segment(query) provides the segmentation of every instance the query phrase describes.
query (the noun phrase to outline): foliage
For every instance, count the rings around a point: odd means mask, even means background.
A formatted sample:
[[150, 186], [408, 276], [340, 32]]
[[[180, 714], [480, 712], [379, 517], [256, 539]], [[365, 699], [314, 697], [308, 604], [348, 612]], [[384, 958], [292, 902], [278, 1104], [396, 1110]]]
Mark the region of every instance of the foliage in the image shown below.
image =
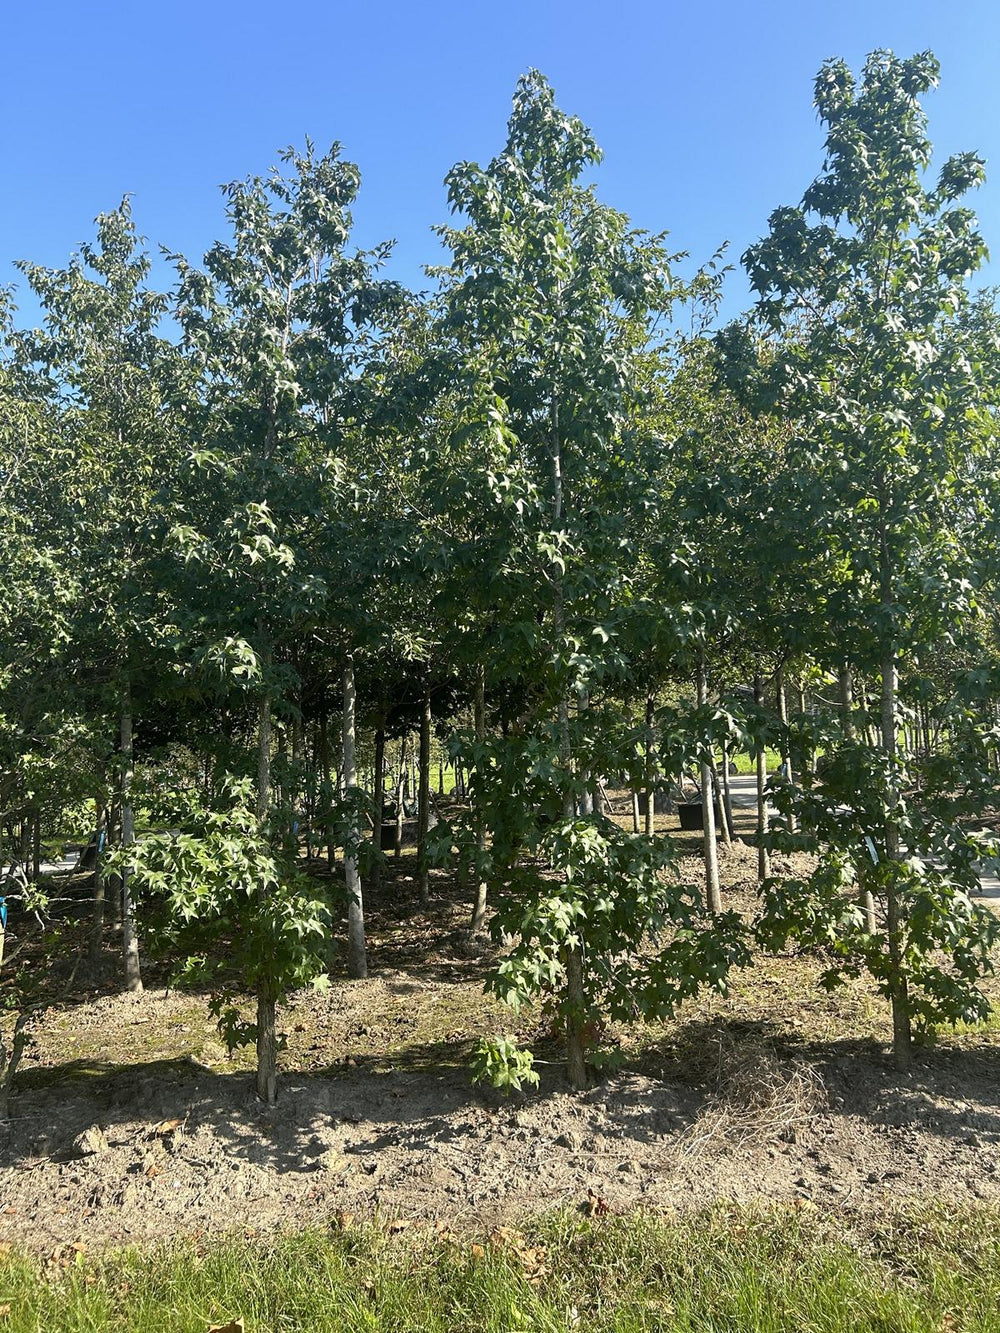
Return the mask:
[[145, 936], [153, 951], [182, 961], [177, 978], [212, 988], [211, 1009], [230, 1048], [255, 1040], [256, 1028], [241, 1016], [238, 997], [264, 988], [278, 999], [299, 986], [325, 986], [331, 905], [312, 880], [276, 853], [256, 817], [252, 784], [246, 779], [226, 778], [220, 785], [216, 805], [204, 806], [192, 795], [186, 804], [186, 825], [178, 830], [145, 835], [127, 852], [118, 853], [119, 866], [127, 857], [146, 912]]

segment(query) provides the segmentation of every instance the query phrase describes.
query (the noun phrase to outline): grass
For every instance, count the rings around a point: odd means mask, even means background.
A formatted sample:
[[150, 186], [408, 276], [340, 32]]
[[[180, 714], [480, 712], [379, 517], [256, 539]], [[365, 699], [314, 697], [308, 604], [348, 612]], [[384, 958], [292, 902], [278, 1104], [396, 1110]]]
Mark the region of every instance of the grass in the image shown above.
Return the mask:
[[[745, 753], [738, 753], [730, 757], [730, 761], [736, 768], [740, 775], [754, 774], [756, 770], [754, 757]], [[766, 748], [765, 752], [767, 761], [767, 771], [769, 775], [774, 774], [780, 767], [782, 761], [779, 752], [771, 748]]]
[[498, 1333], [502, 1330], [604, 1333], [979, 1333], [993, 1333], [1000, 1317], [1000, 1210], [984, 1207], [955, 1214], [925, 1206], [880, 1213], [878, 1219], [837, 1219], [792, 1208], [719, 1208], [680, 1220], [642, 1214], [592, 1220], [559, 1212], [539, 1218], [521, 1233], [505, 1229], [476, 1241], [430, 1227], [393, 1232], [377, 1225], [285, 1235], [268, 1241], [250, 1236], [203, 1244], [188, 1240], [154, 1252], [124, 1251], [93, 1259], [72, 1250], [43, 1261], [12, 1253], [0, 1259], [0, 1327], [7, 1333], [116, 1333], [127, 1330], [194, 1333], [242, 1319], [245, 1333], [294, 1333], [299, 1330], [390, 1330], [394, 1333]]

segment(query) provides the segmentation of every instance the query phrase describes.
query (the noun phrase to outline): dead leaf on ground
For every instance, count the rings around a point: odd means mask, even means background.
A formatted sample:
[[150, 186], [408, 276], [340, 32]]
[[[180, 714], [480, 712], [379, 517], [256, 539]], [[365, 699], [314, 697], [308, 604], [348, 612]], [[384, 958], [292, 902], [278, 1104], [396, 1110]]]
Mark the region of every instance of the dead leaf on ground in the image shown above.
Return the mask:
[[0, 1318], [5, 1318], [11, 1314], [12, 1310], [12, 1306], [10, 1302], [6, 1302], [0, 1305]]
[[588, 1194], [586, 1206], [586, 1214], [588, 1218], [603, 1217], [609, 1215], [610, 1210], [609, 1206], [604, 1198], [596, 1194], [592, 1189], [588, 1189]]
[[541, 1281], [551, 1273], [546, 1262], [546, 1251], [542, 1248], [528, 1245], [522, 1233], [511, 1227], [502, 1225], [495, 1228], [488, 1237], [488, 1244], [505, 1248], [517, 1258], [523, 1269], [529, 1283], [535, 1284]]
[[207, 1333], [245, 1333], [243, 1320], [239, 1319], [222, 1324], [213, 1324], [208, 1327]]
[[173, 1133], [183, 1125], [183, 1118], [172, 1118], [163, 1120], [152, 1127], [147, 1134], [149, 1138], [165, 1137]]

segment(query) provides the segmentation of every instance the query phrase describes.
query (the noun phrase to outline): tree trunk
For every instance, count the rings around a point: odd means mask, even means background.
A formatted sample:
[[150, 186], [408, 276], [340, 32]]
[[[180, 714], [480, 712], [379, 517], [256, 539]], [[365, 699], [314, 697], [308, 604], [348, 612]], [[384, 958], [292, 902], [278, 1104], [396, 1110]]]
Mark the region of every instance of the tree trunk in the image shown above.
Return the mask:
[[[855, 738], [853, 686], [853, 680], [850, 664], [846, 661], [841, 668], [839, 676], [840, 703], [843, 732], [845, 739], [852, 742]], [[876, 930], [876, 917], [874, 897], [870, 890], [865, 887], [866, 867], [864, 858], [868, 853], [862, 852], [862, 859], [858, 862], [859, 892], [859, 904], [863, 917], [864, 928], [867, 934], [874, 934]]]
[[[474, 701], [474, 731], [477, 748], [477, 761], [476, 766], [478, 778], [473, 815], [475, 823], [475, 841], [477, 860], [481, 860], [485, 851], [486, 833], [482, 805], [483, 801], [482, 782], [482, 764], [481, 749], [485, 742], [485, 675], [484, 668], [481, 663], [477, 668]], [[470, 925], [473, 932], [479, 932], [484, 925], [487, 903], [487, 883], [481, 876], [477, 864], [476, 883], [476, 892]]]
[[407, 771], [407, 745], [408, 735], [404, 733], [400, 745], [400, 762], [399, 773], [396, 788], [396, 819], [394, 849], [394, 859], [398, 861], [401, 857], [402, 853], [403, 836], [405, 784]]
[[[780, 666], [776, 673], [776, 699], [778, 716], [781, 727], [781, 754], [783, 775], [786, 781], [792, 782], [794, 778], [790, 745], [787, 732], [788, 722], [787, 700], [784, 667]], [[797, 823], [794, 815], [788, 815], [788, 830], [793, 833], [797, 831]]]
[[[579, 1090], [586, 1087], [586, 1066], [583, 1030], [585, 1009], [584, 959], [582, 945], [565, 946], [567, 1046], [567, 1076], [572, 1087]], [[574, 801], [572, 787], [572, 751], [569, 724], [569, 699], [567, 689], [560, 692], [558, 708], [558, 740], [560, 763], [562, 770], [562, 815], [566, 821], [574, 818]], [[559, 397], [554, 384], [551, 405], [551, 455], [553, 486], [553, 521], [556, 528], [562, 523], [563, 489], [561, 443], [559, 420]], [[562, 655], [566, 631], [563, 586], [557, 575], [553, 598], [553, 627], [556, 651]]]
[[653, 837], [655, 830], [655, 798], [654, 794], [655, 776], [654, 732], [653, 727], [655, 701], [653, 694], [647, 694], [645, 709], [645, 778], [646, 796], [645, 833], [647, 837]]
[[[585, 787], [579, 798], [579, 812], [581, 816], [586, 818], [593, 815], [594, 810], [591, 773], [588, 768], [582, 775]], [[589, 709], [589, 693], [585, 690], [578, 700], [577, 711], [578, 717], [582, 717]]]
[[718, 829], [722, 843], [727, 847], [731, 847], [733, 839], [725, 807], [722, 784], [720, 780], [717, 766], [713, 759], [710, 766], [712, 787]]
[[429, 676], [425, 682], [422, 706], [419, 745], [418, 793], [418, 821], [417, 838], [418, 876], [420, 900], [425, 907], [429, 902], [429, 869], [427, 845], [430, 815], [430, 741], [432, 716]]
[[[770, 863], [769, 852], [763, 841], [768, 831], [768, 820], [766, 800], [767, 760], [765, 745], [761, 742], [756, 749], [755, 762], [757, 809], [758, 867], [758, 881], [760, 885], [770, 876]], [[764, 695], [762, 679], [759, 675], [754, 678], [754, 694], [755, 702], [759, 709], [763, 704]]]
[[268, 1105], [274, 1105], [276, 1101], [276, 1069], [277, 1047], [276, 1024], [276, 999], [272, 992], [262, 985], [257, 992], [256, 1073], [256, 1092], [258, 1097]]
[[[106, 889], [107, 901], [110, 908], [110, 917], [113, 930], [117, 932], [121, 925], [122, 903], [122, 884], [120, 875], [116, 872], [107, 877]], [[108, 833], [106, 843], [110, 847], [120, 845], [121, 834], [120, 801], [117, 796], [110, 802], [107, 818]]]
[[320, 808], [322, 813], [322, 838], [317, 829], [317, 853], [321, 856], [323, 844], [326, 846], [328, 867], [331, 872], [335, 869], [335, 850], [332, 825], [329, 815], [329, 807], [333, 794], [333, 784], [331, 766], [331, 754], [327, 708], [325, 700], [319, 722], [319, 732], [317, 744], [317, 757], [319, 773]]
[[583, 970], [583, 954], [580, 946], [566, 949], [566, 991], [568, 1015], [567, 1028], [567, 1061], [566, 1070], [568, 1079], [573, 1089], [584, 1089], [587, 1085], [586, 1056], [583, 1035], [583, 1020], [585, 1001]]
[[729, 771], [729, 754], [728, 745], [724, 742], [722, 750], [722, 763], [721, 774], [723, 809], [726, 826], [731, 844], [736, 840], [733, 813]]
[[[352, 815], [344, 847], [344, 862], [346, 889], [348, 898], [347, 914], [348, 918], [347, 971], [351, 979], [364, 979], [367, 975], [366, 944], [361, 882], [358, 866], [358, 858], [361, 834], [356, 815]], [[350, 799], [357, 787], [355, 713], [355, 678], [353, 656], [348, 652], [343, 674], [342, 770], [346, 793]]]
[[127, 859], [128, 850], [135, 843], [134, 816], [131, 792], [134, 768], [131, 702], [129, 689], [126, 684], [120, 719], [121, 775], [121, 840], [127, 856], [122, 865], [122, 941], [126, 987], [132, 993], [142, 993], [143, 987], [140, 970], [138, 944], [135, 927], [130, 885], [130, 869]]
[[96, 851], [93, 886], [91, 926], [89, 948], [89, 969], [92, 977], [96, 978], [100, 975], [103, 957], [105, 901], [105, 881], [103, 871], [104, 844], [107, 834], [107, 804], [103, 795], [98, 795], [95, 799], [95, 827]]
[[369, 888], [373, 890], [380, 888], [382, 876], [382, 840], [385, 772], [385, 727], [383, 718], [375, 731], [375, 756], [373, 782], [373, 855], [371, 872], [369, 878]]
[[[903, 965], [904, 921], [895, 887], [890, 878], [887, 884], [888, 982], [891, 998], [893, 1025], [893, 1056], [897, 1069], [904, 1071], [910, 1067], [912, 1056], [912, 1041], [907, 979]], [[895, 655], [891, 647], [886, 650], [882, 665], [881, 729], [883, 748], [887, 756], [892, 774], [885, 828], [885, 852], [888, 863], [898, 863], [900, 850], [896, 808], [897, 797], [895, 773], [896, 759], [896, 697], [897, 683]]]
[[638, 790], [633, 787], [631, 791], [633, 833], [638, 834], [641, 828], [640, 817], [640, 799]]
[[[703, 820], [703, 846], [706, 881], [706, 903], [709, 911], [721, 914], [722, 904], [716, 841], [712, 770], [708, 760], [703, 758], [701, 765], [701, 777]], [[703, 652], [699, 657], [697, 672], [697, 701], [699, 708], [707, 705], [707, 674]]]
[[[276, 996], [271, 983], [261, 978], [257, 987], [257, 1020], [256, 1051], [257, 1063], [255, 1083], [258, 1097], [271, 1106], [276, 1100]], [[271, 695], [266, 685], [259, 698], [257, 737], [257, 789], [256, 812], [258, 824], [263, 835], [268, 820], [271, 800], [271, 752], [272, 742]], [[270, 649], [266, 647], [260, 652], [265, 672], [271, 663]], [[260, 885], [257, 891], [258, 898], [263, 899], [266, 890]]]
[[41, 812], [36, 808], [32, 815], [32, 878], [36, 883], [40, 876], [41, 854]]

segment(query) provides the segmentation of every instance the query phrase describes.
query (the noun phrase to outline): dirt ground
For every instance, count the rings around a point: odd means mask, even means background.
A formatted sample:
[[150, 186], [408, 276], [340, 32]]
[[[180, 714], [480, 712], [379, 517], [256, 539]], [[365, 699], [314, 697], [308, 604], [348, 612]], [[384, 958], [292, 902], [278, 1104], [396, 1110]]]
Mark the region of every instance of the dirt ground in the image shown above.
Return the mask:
[[[37, 1018], [7, 1128], [0, 1131], [0, 1240], [45, 1249], [83, 1241], [87, 1247], [241, 1228], [259, 1231], [366, 1215], [483, 1225], [554, 1205], [586, 1206], [590, 1191], [616, 1210], [634, 1206], [682, 1210], [722, 1200], [780, 1199], [804, 1208], [870, 1211], [890, 1195], [996, 1200], [1000, 1194], [1000, 1048], [987, 1028], [951, 1034], [919, 1053], [911, 1075], [894, 1074], [886, 1053], [888, 1026], [883, 1000], [861, 982], [831, 997], [815, 985], [819, 965], [803, 957], [768, 958], [735, 978], [731, 995], [693, 1002], [669, 1024], [621, 1035], [627, 1066], [583, 1094], [571, 1094], [562, 1079], [558, 1050], [530, 1011], [516, 1023], [481, 991], [490, 948], [469, 943], [463, 931], [466, 905], [442, 876], [429, 912], [421, 913], [405, 860], [368, 908], [373, 975], [364, 983], [336, 979], [329, 994], [301, 994], [281, 1012], [287, 1040], [277, 1107], [266, 1108], [252, 1094], [249, 1053], [227, 1057], [199, 995], [154, 989], [139, 997], [77, 990]], [[470, 1085], [467, 1056], [478, 1035], [507, 1030], [535, 1043], [543, 1076], [540, 1090], [508, 1100]], [[723, 859], [727, 893], [734, 906], [752, 902], [753, 854], [746, 848]]]

